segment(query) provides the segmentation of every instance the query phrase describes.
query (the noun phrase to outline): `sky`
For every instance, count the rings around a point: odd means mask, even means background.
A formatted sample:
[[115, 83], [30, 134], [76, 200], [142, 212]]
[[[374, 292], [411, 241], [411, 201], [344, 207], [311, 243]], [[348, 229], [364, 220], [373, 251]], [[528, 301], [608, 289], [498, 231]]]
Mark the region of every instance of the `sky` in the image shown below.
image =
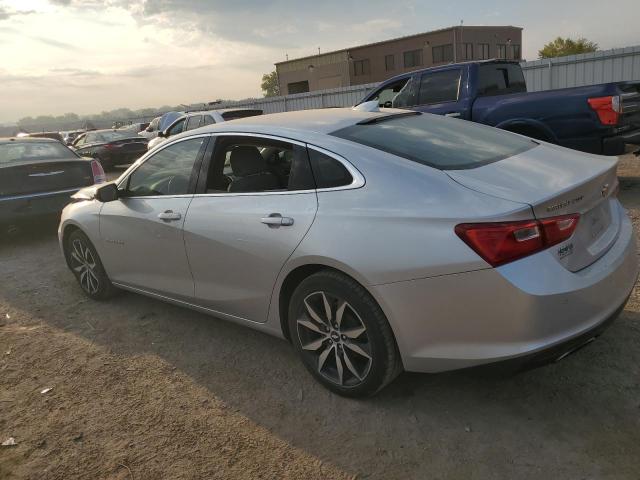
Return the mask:
[[286, 0], [0, 0], [0, 124], [12, 122], [26, 116], [94, 113], [124, 107], [132, 109], [261, 96], [261, 74], [273, 71], [275, 62], [316, 53], [318, 48], [323, 52], [456, 25], [463, 21], [465, 25], [513, 25], [523, 27], [523, 57], [534, 60], [540, 47], [557, 36], [586, 37], [604, 49], [640, 44], [640, 0], [597, 1], [585, 0], [526, 1], [478, 0], [463, 1], [397, 0], [324, 0], [320, 1]]

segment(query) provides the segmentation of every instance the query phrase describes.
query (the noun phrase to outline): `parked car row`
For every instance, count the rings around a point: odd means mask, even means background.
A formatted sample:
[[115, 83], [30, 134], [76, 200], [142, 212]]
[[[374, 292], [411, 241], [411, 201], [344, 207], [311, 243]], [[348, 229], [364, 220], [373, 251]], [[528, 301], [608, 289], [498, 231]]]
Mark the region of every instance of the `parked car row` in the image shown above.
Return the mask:
[[0, 226], [3, 234], [5, 229], [23, 222], [33, 222], [42, 217], [58, 215], [65, 205], [69, 203], [71, 195], [86, 186], [106, 182], [105, 174], [99, 161], [92, 158], [83, 158], [76, 152], [55, 139], [22, 137], [18, 138], [0, 139]]
[[177, 117], [163, 130], [159, 130], [154, 138], [149, 141], [148, 148], [149, 150], [164, 142], [169, 138], [179, 133], [209, 125], [223, 122], [262, 114], [262, 110], [257, 109], [239, 108], [227, 109], [193, 112], [184, 114]]
[[109, 170], [118, 165], [131, 164], [146, 152], [148, 140], [134, 132], [126, 130], [97, 130], [84, 133], [77, 137], [73, 142], [71, 146], [80, 156], [91, 157], [99, 160], [105, 170]]

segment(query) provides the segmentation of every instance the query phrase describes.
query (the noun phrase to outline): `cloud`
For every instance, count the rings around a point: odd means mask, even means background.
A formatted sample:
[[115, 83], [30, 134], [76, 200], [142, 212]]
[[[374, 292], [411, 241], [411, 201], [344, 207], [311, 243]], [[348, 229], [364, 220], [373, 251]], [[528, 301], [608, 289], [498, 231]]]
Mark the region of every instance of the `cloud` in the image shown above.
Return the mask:
[[0, 21], [8, 20], [12, 18], [12, 17], [16, 17], [34, 14], [37, 12], [34, 10], [16, 10], [5, 8], [7, 7], [0, 6]]
[[57, 40], [40, 36], [31, 35], [27, 37], [33, 40], [41, 43], [45, 45], [66, 50], [82, 50], [76, 45], [75, 45]]
[[75, 77], [85, 77], [89, 76], [94, 77], [103, 75], [102, 73], [96, 70], [92, 70], [75, 68], [66, 67], [64, 68], [53, 68], [49, 69], [49, 73], [56, 75]]

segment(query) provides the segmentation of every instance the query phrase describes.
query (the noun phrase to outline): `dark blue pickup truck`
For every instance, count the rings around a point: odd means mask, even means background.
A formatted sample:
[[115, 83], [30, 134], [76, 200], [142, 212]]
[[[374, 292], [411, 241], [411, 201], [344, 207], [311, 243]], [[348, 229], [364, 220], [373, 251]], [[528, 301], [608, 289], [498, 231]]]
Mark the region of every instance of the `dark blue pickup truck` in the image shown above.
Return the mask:
[[460, 118], [493, 126], [578, 150], [605, 155], [617, 155], [624, 152], [625, 143], [640, 145], [640, 82], [622, 82], [536, 92], [528, 92], [522, 69], [518, 63], [499, 60], [451, 64], [407, 73], [385, 81], [366, 97], [362, 102], [377, 100], [380, 106], [410, 109]]

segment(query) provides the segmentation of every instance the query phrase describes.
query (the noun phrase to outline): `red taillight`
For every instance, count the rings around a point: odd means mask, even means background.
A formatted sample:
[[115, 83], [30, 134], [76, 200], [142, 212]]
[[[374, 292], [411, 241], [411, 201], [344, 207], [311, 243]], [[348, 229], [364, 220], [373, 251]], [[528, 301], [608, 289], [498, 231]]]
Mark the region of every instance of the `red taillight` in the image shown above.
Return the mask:
[[602, 125], [616, 125], [619, 121], [620, 114], [622, 113], [622, 104], [619, 96], [608, 96], [604, 97], [599, 97], [589, 98], [588, 102], [590, 106], [597, 114]]
[[456, 234], [470, 247], [491, 265], [495, 267], [524, 257], [548, 248], [569, 238], [575, 230], [580, 216], [576, 214], [537, 220], [511, 222], [460, 224], [455, 227]]
[[95, 160], [91, 160], [91, 165], [92, 173], [94, 181], [94, 184], [97, 184], [106, 182], [106, 176], [102, 166], [99, 161]]

